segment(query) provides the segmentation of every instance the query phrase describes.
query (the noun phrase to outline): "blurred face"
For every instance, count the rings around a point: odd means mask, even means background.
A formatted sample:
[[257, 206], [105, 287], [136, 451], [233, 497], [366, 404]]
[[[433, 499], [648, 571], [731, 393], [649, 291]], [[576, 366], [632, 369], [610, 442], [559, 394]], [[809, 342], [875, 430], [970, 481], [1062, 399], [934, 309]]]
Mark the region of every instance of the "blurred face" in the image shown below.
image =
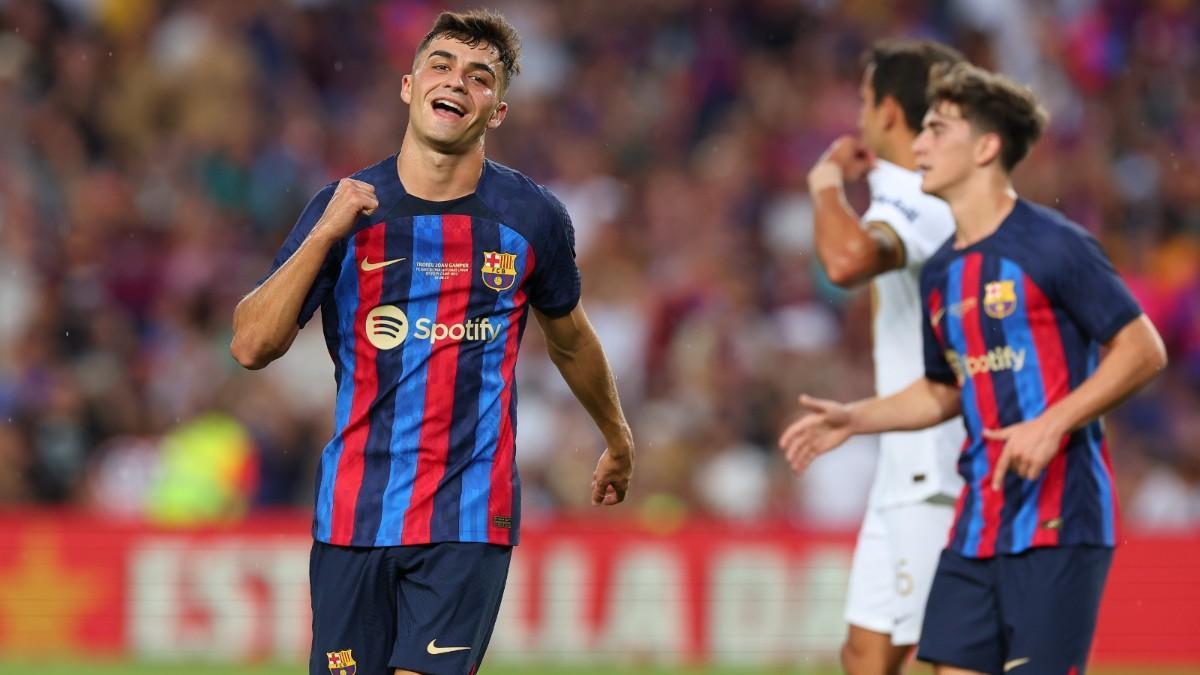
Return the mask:
[[424, 143], [447, 154], [465, 152], [476, 146], [486, 130], [499, 127], [507, 113], [507, 104], [500, 100], [499, 91], [502, 68], [496, 48], [483, 42], [473, 47], [453, 38], [441, 37], [434, 39], [422, 54], [418, 54], [413, 73], [403, 77], [402, 98], [410, 107], [410, 127]]
[[879, 105], [872, 82], [874, 71], [874, 66], [870, 65], [865, 69], [859, 91], [861, 103], [859, 121], [859, 126], [864, 143], [872, 152], [879, 153], [886, 126], [884, 107]]
[[924, 192], [944, 198], [947, 191], [964, 182], [977, 167], [983, 140], [962, 115], [957, 105], [942, 101], [929, 110], [924, 118], [921, 131], [913, 141], [913, 149], [918, 169], [922, 174], [921, 188]]

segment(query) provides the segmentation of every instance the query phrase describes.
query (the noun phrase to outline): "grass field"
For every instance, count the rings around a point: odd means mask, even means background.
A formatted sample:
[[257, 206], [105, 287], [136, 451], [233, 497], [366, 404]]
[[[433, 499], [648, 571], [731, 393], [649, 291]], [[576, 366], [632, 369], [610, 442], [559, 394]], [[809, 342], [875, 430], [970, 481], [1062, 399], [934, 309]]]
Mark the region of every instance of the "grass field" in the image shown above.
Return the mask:
[[[0, 675], [20, 675], [35, 673], [39, 675], [305, 675], [306, 669], [300, 664], [245, 666], [113, 663], [98, 665], [87, 665], [79, 663], [15, 662], [0, 661]], [[733, 669], [641, 668], [622, 666], [545, 666], [539, 667], [498, 665], [484, 667], [480, 675], [608, 675], [613, 674], [642, 675], [834, 675], [840, 671], [833, 668], [808, 670], [781, 668], [751, 669]], [[1121, 667], [1089, 668], [1089, 674], [1096, 675], [1196, 675], [1200, 671], [1199, 666], [1188, 668], [1155, 668]], [[928, 669], [919, 667], [908, 670], [915, 675], [924, 675]]]

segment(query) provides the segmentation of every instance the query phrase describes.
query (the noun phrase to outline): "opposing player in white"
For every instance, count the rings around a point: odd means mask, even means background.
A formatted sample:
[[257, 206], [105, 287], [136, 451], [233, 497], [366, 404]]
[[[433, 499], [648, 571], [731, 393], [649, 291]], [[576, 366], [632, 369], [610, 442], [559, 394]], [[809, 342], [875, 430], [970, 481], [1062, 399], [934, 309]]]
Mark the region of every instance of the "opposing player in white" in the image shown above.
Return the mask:
[[[847, 136], [838, 139], [812, 168], [807, 179], [813, 204], [816, 252], [832, 282], [847, 288], [872, 280], [875, 383], [880, 397], [898, 391], [924, 375], [919, 282], [920, 267], [954, 232], [954, 219], [946, 202], [922, 192], [911, 147], [925, 113], [928, 76], [933, 64], [961, 60], [958, 52], [931, 42], [889, 41], [877, 44], [864, 56], [866, 67], [861, 86], [860, 139]], [[953, 503], [962, 485], [955, 466], [965, 434], [961, 421], [957, 418], [929, 430], [881, 435], [879, 461], [854, 556], [846, 611], [849, 633], [841, 653], [842, 665], [849, 675], [900, 673], [918, 640], [926, 597], [954, 515]], [[842, 181], [858, 181], [866, 174], [872, 205], [860, 219], [846, 200]], [[823, 402], [802, 397], [803, 406], [819, 409]]]

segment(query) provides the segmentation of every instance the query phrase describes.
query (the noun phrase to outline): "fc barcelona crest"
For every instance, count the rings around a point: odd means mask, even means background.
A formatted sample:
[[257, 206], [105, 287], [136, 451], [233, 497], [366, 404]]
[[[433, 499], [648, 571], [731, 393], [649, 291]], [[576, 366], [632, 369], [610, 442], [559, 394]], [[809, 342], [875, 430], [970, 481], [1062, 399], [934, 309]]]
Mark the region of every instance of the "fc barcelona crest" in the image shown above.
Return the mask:
[[987, 283], [985, 288], [984, 307], [985, 313], [989, 316], [996, 319], [1002, 319], [1010, 315], [1016, 310], [1017, 301], [1014, 280], [1002, 280]]
[[352, 650], [340, 650], [342, 651], [327, 652], [328, 664], [331, 675], [356, 675], [356, 663], [352, 655]]
[[489, 288], [498, 292], [505, 291], [512, 287], [516, 280], [517, 273], [516, 268], [516, 254], [500, 252], [484, 252], [484, 261], [481, 271], [483, 283]]

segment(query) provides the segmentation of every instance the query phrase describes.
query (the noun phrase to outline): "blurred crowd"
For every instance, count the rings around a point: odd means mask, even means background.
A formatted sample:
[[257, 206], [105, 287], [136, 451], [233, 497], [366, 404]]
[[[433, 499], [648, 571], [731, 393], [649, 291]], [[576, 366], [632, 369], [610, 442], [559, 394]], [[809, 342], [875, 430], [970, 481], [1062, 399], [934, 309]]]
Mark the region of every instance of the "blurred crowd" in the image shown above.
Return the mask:
[[[524, 71], [509, 90], [510, 115], [487, 139], [489, 155], [552, 187], [573, 215], [587, 308], [608, 350], [640, 450], [631, 510], [653, 520], [700, 514], [747, 519], [776, 515], [818, 525], [853, 526], [862, 511], [875, 460], [870, 438], [822, 459], [801, 479], [789, 473], [773, 443], [802, 392], [841, 399], [871, 393], [869, 294], [833, 288], [813, 258], [806, 170], [835, 136], [855, 129], [861, 51], [882, 36], [929, 37], [957, 45], [976, 63], [1001, 70], [1035, 87], [1053, 113], [1052, 128], [1015, 176], [1023, 196], [1059, 208], [1098, 236], [1168, 343], [1170, 371], [1108, 418], [1125, 519], [1130, 528], [1200, 528], [1200, 5], [1186, 0], [1069, 0], [1001, 3], [982, 0], [575, 0], [570, 3], [502, 1], [495, 4], [522, 31]], [[167, 522], [236, 517], [250, 509], [311, 504], [314, 466], [331, 429], [334, 383], [318, 322], [309, 325], [286, 358], [257, 373], [242, 372], [228, 355], [232, 307], [261, 278], [300, 210], [317, 188], [398, 150], [407, 115], [398, 91], [417, 44], [443, 5], [423, 0], [344, 2], [317, 0], [0, 0], [0, 414], [0, 504], [70, 504], [121, 517], [150, 517]], [[546, 358], [538, 331], [530, 330], [522, 352], [518, 448], [527, 518], [584, 508], [601, 440]]]

